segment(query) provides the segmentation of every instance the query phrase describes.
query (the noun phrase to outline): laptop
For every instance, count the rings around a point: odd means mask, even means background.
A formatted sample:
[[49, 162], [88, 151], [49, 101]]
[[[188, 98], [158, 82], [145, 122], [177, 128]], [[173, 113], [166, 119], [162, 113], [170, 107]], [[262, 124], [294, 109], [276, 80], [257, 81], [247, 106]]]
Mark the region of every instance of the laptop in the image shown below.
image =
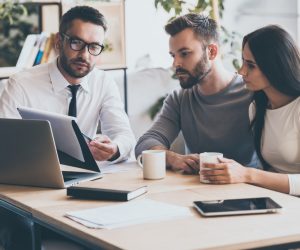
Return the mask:
[[17, 109], [19, 113], [23, 119], [46, 120], [50, 122], [54, 140], [58, 154], [59, 160], [61, 164], [63, 164], [98, 172], [99, 171], [99, 167], [93, 157], [87, 144], [87, 136], [82, 133], [79, 127], [76, 122], [76, 118], [69, 116], [52, 112], [26, 107], [18, 107]]
[[51, 128], [50, 122], [43, 120], [32, 120], [10, 119], [0, 118], [0, 184], [8, 184], [56, 188], [64, 188], [75, 185], [81, 182], [97, 179], [102, 177], [99, 167], [98, 171], [78, 172], [62, 171], [57, 152]]

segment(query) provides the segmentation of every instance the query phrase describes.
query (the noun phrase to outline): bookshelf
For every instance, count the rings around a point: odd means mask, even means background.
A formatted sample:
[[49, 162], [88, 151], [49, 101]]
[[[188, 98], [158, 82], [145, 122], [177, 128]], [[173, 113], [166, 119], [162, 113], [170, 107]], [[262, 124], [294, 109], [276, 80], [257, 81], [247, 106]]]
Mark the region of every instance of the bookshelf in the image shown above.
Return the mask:
[[[22, 1], [22, 5], [27, 11], [22, 14], [18, 14], [20, 12], [12, 13], [13, 18], [13, 22], [10, 22], [9, 19], [1, 19], [0, 26], [1, 33], [0, 34], [0, 67], [9, 67], [16, 66], [17, 61], [20, 53], [23, 47], [26, 37], [30, 34], [39, 34], [43, 31], [50, 33], [56, 33], [58, 30], [60, 20], [62, 13], [62, 7], [61, 3], [53, 1], [48, 1], [47, 0], [38, 2], [39, 1], [32, 2], [26, 1]], [[51, 15], [51, 18], [48, 16]]]
[[[123, 81], [124, 103], [125, 112], [128, 113], [127, 78], [127, 71], [125, 51], [125, 5], [124, 0], [114, 1], [108, 2], [87, 0], [83, 3], [97, 9], [106, 17], [109, 24], [106, 42], [106, 46], [107, 50], [102, 53], [97, 67], [106, 71], [117, 70], [123, 70]], [[51, 33], [57, 33], [59, 21], [63, 13], [76, 5], [76, 1], [64, 1], [60, 2], [50, 1], [42, 1], [44, 2], [34, 1], [29, 4], [36, 4], [38, 8], [38, 33], [45, 31]], [[0, 80], [10, 78], [8, 77], [24, 68], [32, 67], [31, 62], [25, 66], [22, 62], [17, 63], [8, 67], [0, 67]], [[36, 51], [27, 55], [37, 53]], [[58, 18], [53, 18], [56, 14]], [[26, 52], [24, 56], [26, 59]], [[55, 25], [52, 25], [54, 21]], [[22, 52], [20, 54], [21, 57]]]
[[53, 33], [50, 34], [45, 32], [38, 34], [29, 34], [26, 38], [24, 44], [17, 61], [16, 66], [4, 67], [0, 67], [0, 79], [4, 79], [8, 78], [15, 73], [27, 68], [37, 65], [41, 63], [45, 63], [51, 60], [56, 57], [54, 46], [54, 40], [55, 34]]

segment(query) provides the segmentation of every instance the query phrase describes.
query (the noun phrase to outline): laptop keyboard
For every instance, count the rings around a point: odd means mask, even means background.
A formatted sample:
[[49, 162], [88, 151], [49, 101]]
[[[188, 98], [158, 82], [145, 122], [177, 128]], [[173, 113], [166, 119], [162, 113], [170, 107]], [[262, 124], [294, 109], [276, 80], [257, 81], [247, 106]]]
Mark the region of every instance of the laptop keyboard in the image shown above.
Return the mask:
[[79, 175], [78, 172], [67, 171], [63, 171], [62, 174], [63, 174], [63, 178], [65, 182], [68, 181], [76, 179], [78, 179]]
[[63, 175], [64, 182], [76, 179], [75, 177], [71, 177], [65, 176]]
[[[63, 174], [63, 178], [65, 182], [84, 177], [85, 178], [92, 176], [96, 175], [94, 174], [96, 173], [89, 173], [81, 172], [67, 171], [63, 171], [62, 174]], [[100, 176], [99, 177], [100, 179]]]

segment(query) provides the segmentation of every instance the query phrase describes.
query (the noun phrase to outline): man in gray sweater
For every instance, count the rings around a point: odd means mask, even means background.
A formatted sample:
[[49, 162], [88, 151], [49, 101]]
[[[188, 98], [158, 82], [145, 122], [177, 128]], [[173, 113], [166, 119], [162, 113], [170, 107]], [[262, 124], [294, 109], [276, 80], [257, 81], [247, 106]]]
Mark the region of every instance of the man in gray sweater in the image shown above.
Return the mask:
[[[170, 36], [169, 44], [170, 54], [173, 58], [173, 64], [182, 89], [174, 92], [166, 98], [161, 112], [158, 118], [151, 128], [139, 140], [135, 149], [136, 156], [140, 155], [144, 149], [162, 149], [166, 151], [167, 166], [174, 170], [182, 170], [188, 173], [197, 173], [199, 169], [199, 152], [222, 152], [226, 158], [234, 159], [244, 165], [257, 166], [248, 114], [248, 108], [252, 98], [252, 94], [245, 87], [240, 76], [225, 69], [221, 60], [218, 29], [216, 22], [212, 19], [196, 14], [188, 14], [177, 18], [167, 24], [164, 29]], [[170, 151], [170, 146], [180, 131], [182, 132], [188, 153], [183, 155]]]

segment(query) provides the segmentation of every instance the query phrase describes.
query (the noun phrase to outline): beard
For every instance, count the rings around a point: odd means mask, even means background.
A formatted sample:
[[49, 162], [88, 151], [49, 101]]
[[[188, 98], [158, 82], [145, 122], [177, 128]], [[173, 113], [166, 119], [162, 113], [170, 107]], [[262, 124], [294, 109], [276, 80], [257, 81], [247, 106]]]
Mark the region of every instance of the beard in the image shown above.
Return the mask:
[[[61, 66], [66, 73], [70, 76], [74, 78], [81, 78], [85, 76], [94, 69], [94, 65], [92, 65], [81, 57], [77, 57], [72, 59], [68, 59], [66, 55], [65, 55], [63, 51], [60, 51], [60, 62]], [[82, 64], [82, 65], [81, 69], [76, 69], [71, 66], [75, 64], [75, 68], [78, 63]]]
[[187, 89], [190, 88], [199, 83], [200, 85], [203, 81], [203, 80], [208, 74], [211, 70], [211, 67], [209, 67], [208, 60], [206, 54], [204, 54], [203, 58], [200, 60], [198, 62], [192, 71], [193, 72], [190, 72], [182, 68], [177, 68], [176, 71], [176, 76], [177, 74], [181, 75], [185, 75], [185, 77], [181, 76], [178, 77], [180, 84], [180, 85], [183, 89]]

